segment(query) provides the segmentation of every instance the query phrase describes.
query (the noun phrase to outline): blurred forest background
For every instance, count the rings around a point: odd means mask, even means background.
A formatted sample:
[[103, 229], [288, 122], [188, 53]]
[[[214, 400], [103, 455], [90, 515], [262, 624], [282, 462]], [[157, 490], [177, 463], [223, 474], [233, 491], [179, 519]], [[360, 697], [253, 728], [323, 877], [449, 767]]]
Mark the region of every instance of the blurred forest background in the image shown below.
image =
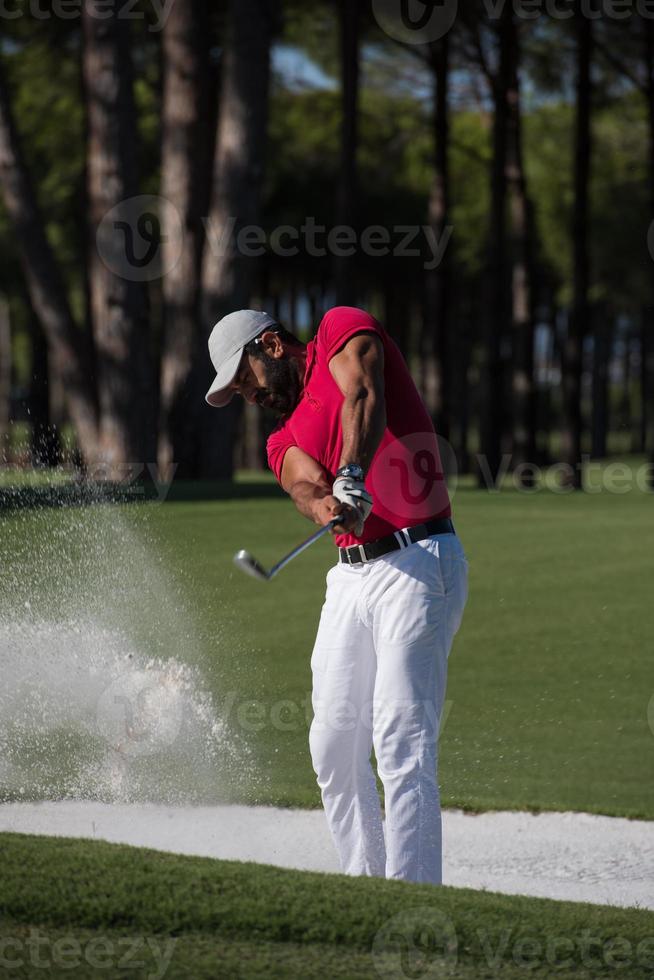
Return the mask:
[[[170, 0], [165, 10], [153, 2], [18, 0], [3, 6], [0, 84], [0, 438], [6, 465], [54, 466], [73, 454], [78, 467], [153, 461], [177, 478], [230, 478], [235, 467], [263, 468], [265, 437], [275, 421], [236, 399], [227, 411], [209, 410], [203, 396], [213, 375], [205, 343], [217, 318], [247, 305], [272, 312], [305, 341], [312, 336], [324, 311], [336, 303], [364, 306], [381, 320], [400, 344], [441, 435], [452, 444], [461, 472], [478, 472], [480, 452], [491, 475], [509, 453], [512, 465], [565, 461], [579, 486], [581, 455], [644, 454], [654, 459], [654, 20], [626, 4], [627, 16], [587, 16], [592, 4], [560, 0], [560, 17], [510, 3], [460, 2], [453, 27], [428, 43], [406, 43], [381, 29], [370, 0], [231, 0]], [[310, 222], [326, 227], [349, 226], [359, 243], [347, 257], [318, 237], [311, 248], [302, 229]], [[233, 247], [237, 232], [259, 225], [258, 249]], [[398, 254], [398, 245], [412, 227], [411, 255]], [[429, 242], [448, 243], [437, 265]], [[142, 195], [127, 213], [120, 203]], [[295, 244], [281, 226], [297, 230]]]

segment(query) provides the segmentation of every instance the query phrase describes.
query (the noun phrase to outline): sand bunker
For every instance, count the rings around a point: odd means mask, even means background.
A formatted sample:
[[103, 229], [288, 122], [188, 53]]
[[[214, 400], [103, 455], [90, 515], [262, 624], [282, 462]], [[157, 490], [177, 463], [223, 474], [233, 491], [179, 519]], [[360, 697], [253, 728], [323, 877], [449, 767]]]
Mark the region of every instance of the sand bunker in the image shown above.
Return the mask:
[[[654, 823], [578, 813], [553, 813], [491, 812], [474, 816], [453, 810], [443, 812], [444, 884], [507, 893], [619, 906], [654, 909]], [[168, 807], [152, 804], [109, 804], [87, 801], [1, 804], [0, 808], [0, 831], [92, 838], [153, 848], [176, 853], [257, 862], [290, 868], [328, 872], [338, 872], [336, 854], [321, 811], [239, 806]]]

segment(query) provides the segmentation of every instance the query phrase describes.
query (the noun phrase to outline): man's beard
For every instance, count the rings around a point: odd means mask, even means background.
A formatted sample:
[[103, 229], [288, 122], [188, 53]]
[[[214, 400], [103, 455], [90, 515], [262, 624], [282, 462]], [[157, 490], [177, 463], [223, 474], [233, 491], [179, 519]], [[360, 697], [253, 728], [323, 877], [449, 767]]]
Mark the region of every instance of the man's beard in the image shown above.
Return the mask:
[[272, 411], [283, 419], [292, 413], [300, 398], [302, 387], [298, 367], [295, 360], [291, 357], [273, 358], [265, 354], [261, 362], [264, 369], [266, 387], [257, 393], [256, 400], [259, 405]]

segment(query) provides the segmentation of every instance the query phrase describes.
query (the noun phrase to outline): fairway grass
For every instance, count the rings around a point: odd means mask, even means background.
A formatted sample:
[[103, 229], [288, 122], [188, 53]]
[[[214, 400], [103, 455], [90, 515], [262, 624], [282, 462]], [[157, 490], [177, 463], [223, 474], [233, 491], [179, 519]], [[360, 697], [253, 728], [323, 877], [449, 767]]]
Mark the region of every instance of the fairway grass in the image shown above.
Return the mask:
[[654, 969], [654, 917], [653, 913], [372, 879], [296, 872], [259, 865], [185, 857], [92, 841], [80, 841], [0, 834], [0, 952], [16, 964], [11, 976], [111, 976], [216, 978], [220, 977], [353, 978], [440, 976], [459, 978], [577, 977], [589, 980], [604, 976], [648, 978]]
[[[525, 494], [460, 491], [453, 500], [455, 521], [470, 563], [470, 598], [451, 658], [441, 746], [441, 781], [444, 804], [472, 809], [509, 808], [576, 810], [654, 819], [654, 733], [647, 719], [654, 687], [652, 575], [652, 496]], [[229, 717], [251, 740], [271, 785], [261, 802], [302, 805], [319, 803], [306, 743], [310, 713], [310, 655], [324, 592], [324, 577], [334, 558], [331, 542], [320, 542], [268, 585], [251, 580], [229, 567], [231, 556], [240, 547], [250, 548], [261, 561], [272, 563], [310, 530], [288, 502], [274, 500], [163, 505], [152, 518], [167, 543], [166, 562], [183, 564], [197, 585], [196, 609], [207, 625], [213, 619], [221, 634], [206, 664], [215, 671], [214, 689], [237, 692]]]
[[[453, 499], [454, 520], [470, 562], [470, 598], [452, 653], [440, 751], [442, 804], [473, 809], [571, 809], [654, 820], [654, 701], [652, 571], [652, 516], [654, 496], [634, 491], [624, 494], [484, 492], [461, 487]], [[142, 651], [176, 657], [199, 668], [220, 714], [248, 754], [248, 770], [229, 798], [246, 803], [316, 806], [320, 801], [308, 752], [311, 650], [324, 593], [325, 575], [334, 560], [333, 544], [321, 540], [268, 584], [249, 579], [232, 566], [232, 555], [245, 547], [265, 564], [272, 564], [313, 530], [286, 499], [266, 495], [265, 484], [237, 500], [203, 500], [200, 486], [193, 501], [119, 507], [118, 514], [168, 590], [163, 598], [145, 582], [131, 630]], [[59, 591], [75, 592], [75, 548], [84, 549], [81, 524], [90, 525], [101, 508], [27, 511], [3, 514], [1, 556], [18, 582], [30, 585], [30, 615], [46, 620], [65, 605]], [[133, 566], [135, 549], [113, 550], [109, 537], [101, 555], [113, 572], [109, 588], [116, 589], [116, 568]], [[205, 790], [206, 802], [224, 799], [225, 787]], [[165, 614], [183, 624], [174, 637]], [[8, 595], [4, 615], [13, 615]]]

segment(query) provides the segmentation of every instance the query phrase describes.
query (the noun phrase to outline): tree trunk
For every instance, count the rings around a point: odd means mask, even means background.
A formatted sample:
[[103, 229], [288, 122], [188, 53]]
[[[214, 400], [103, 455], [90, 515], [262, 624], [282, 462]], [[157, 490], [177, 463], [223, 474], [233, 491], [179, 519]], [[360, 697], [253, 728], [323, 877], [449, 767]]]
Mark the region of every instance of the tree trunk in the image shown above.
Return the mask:
[[0, 71], [0, 183], [7, 212], [19, 249], [27, 287], [32, 305], [47, 337], [54, 371], [60, 376], [66, 395], [68, 414], [75, 429], [80, 451], [88, 462], [96, 459], [98, 448], [98, 421], [95, 391], [83, 337], [73, 320], [61, 275], [45, 231], [45, 227], [19, 141], [4, 76]]
[[562, 379], [561, 346], [561, 325], [562, 313], [556, 306], [555, 295], [550, 295], [549, 303], [548, 326], [549, 335], [545, 362], [545, 382], [542, 387], [538, 403], [538, 413], [537, 428], [541, 435], [540, 450], [537, 462], [540, 467], [550, 466], [554, 459], [552, 436], [560, 410], [558, 397], [561, 382], [554, 382], [557, 375]]
[[645, 454], [648, 448], [648, 430], [649, 400], [651, 380], [654, 376], [654, 372], [649, 371], [650, 352], [654, 346], [649, 339], [653, 328], [654, 320], [652, 313], [653, 308], [648, 305], [641, 310], [639, 331], [640, 349], [640, 402], [638, 433], [638, 445], [637, 452]]
[[[90, 228], [89, 278], [93, 326], [96, 344], [100, 419], [100, 450], [105, 462], [119, 471], [127, 465], [154, 462], [156, 450], [153, 371], [150, 351], [147, 297], [144, 285], [152, 270], [140, 262], [151, 254], [150, 247], [160, 248], [151, 231], [156, 218], [151, 212], [151, 204], [124, 205], [137, 194], [136, 154], [137, 138], [129, 37], [130, 21], [113, 13], [108, 17], [98, 18], [89, 1], [82, 6], [84, 35], [83, 66], [88, 125], [87, 170]], [[114, 207], [118, 209], [109, 220], [106, 216]], [[146, 249], [138, 240], [147, 236]]]
[[[611, 312], [604, 308], [599, 310], [596, 318], [593, 353], [591, 432], [592, 440], [591, 455], [597, 459], [607, 458], [607, 438], [609, 423], [609, 372], [612, 343], [613, 322]], [[628, 352], [628, 336], [625, 340]], [[628, 355], [624, 363], [628, 365]]]
[[[650, 487], [654, 491], [654, 312], [654, 276], [652, 282], [652, 295], [646, 310], [642, 336], [642, 359], [641, 377], [643, 412], [642, 429], [644, 450], [650, 457]], [[650, 215], [654, 215], [654, 26], [650, 18], [644, 17], [645, 47], [646, 87], [648, 119], [648, 149], [649, 169]]]
[[[511, 82], [507, 93], [508, 109], [507, 174], [511, 221], [512, 303], [512, 342], [511, 415], [513, 460], [513, 467], [526, 463], [535, 463], [536, 441], [536, 402], [534, 378], [533, 258], [533, 224], [532, 209], [527, 190], [523, 159], [521, 105], [519, 74], [519, 37], [515, 22], [511, 17], [509, 22], [512, 39], [509, 43], [510, 70]], [[522, 477], [523, 486], [533, 486], [533, 480], [528, 471]]]
[[508, 94], [510, 86], [512, 53], [510, 48], [512, 33], [511, 21], [513, 12], [510, 4], [504, 4], [499, 25], [500, 64], [498, 72], [492, 81], [494, 106], [493, 141], [493, 156], [491, 170], [491, 202], [486, 279], [486, 298], [483, 327], [481, 377], [480, 452], [479, 482], [482, 487], [495, 482], [501, 462], [504, 391], [503, 370], [501, 353], [502, 336], [509, 318], [507, 278], [506, 204], [507, 184], [506, 173], [509, 123]]
[[[429, 361], [434, 361], [437, 386], [435, 401], [426, 405], [434, 420], [437, 431], [444, 439], [450, 439], [451, 417], [452, 366], [449, 310], [450, 302], [450, 249], [446, 246], [440, 265], [426, 273], [426, 297], [423, 330], [423, 357]], [[449, 39], [447, 33], [441, 40], [430, 43], [430, 59], [433, 77], [434, 111], [433, 137], [434, 141], [434, 170], [429, 199], [429, 223], [437, 242], [442, 240], [448, 224], [449, 200], [449, 168], [448, 164], [449, 134], [448, 99]]]
[[390, 274], [382, 278], [381, 286], [383, 294], [384, 325], [399, 348], [404, 358], [408, 362], [410, 355], [409, 347], [410, 325], [410, 312], [406, 304], [398, 294], [398, 289]]
[[640, 420], [638, 412], [634, 410], [633, 386], [634, 374], [632, 367], [632, 341], [638, 338], [630, 323], [625, 332], [625, 343], [623, 355], [623, 375], [622, 408], [626, 431], [629, 436], [629, 446], [627, 451], [633, 454], [637, 454], [642, 451], [640, 447]]
[[[209, 78], [206, 12], [203, 0], [186, 0], [172, 5], [163, 30], [163, 80], [161, 194], [175, 208], [164, 211], [162, 247], [163, 267], [168, 270], [163, 278], [164, 322], [160, 372], [159, 431], [158, 460], [160, 472], [171, 478], [175, 465], [178, 478], [194, 475], [193, 430], [199, 416], [198, 406], [193, 401], [204, 393], [192, 389], [192, 370], [199, 332], [201, 260], [204, 236], [202, 221], [206, 197], [204, 187], [209, 176], [206, 125], [209, 108], [207, 95]], [[180, 253], [179, 233], [173, 224], [180, 218], [184, 232]]]
[[[206, 339], [217, 320], [230, 312], [248, 306], [252, 287], [254, 259], [238, 252], [235, 239], [241, 227], [258, 224], [260, 212], [260, 192], [263, 179], [265, 142], [267, 126], [271, 36], [278, 0], [230, 0], [230, 37], [225, 49], [222, 76], [222, 87], [213, 175], [213, 191], [207, 230], [208, 240], [204, 252], [202, 279], [203, 292], [202, 317]], [[236, 397], [228, 407], [218, 410], [203, 405], [201, 412], [201, 433], [202, 439], [200, 473], [203, 477], [232, 478], [234, 439], [242, 402]], [[204, 345], [200, 374], [206, 391], [214, 374]]]
[[[341, 107], [340, 168], [336, 206], [337, 224], [357, 228], [357, 179], [359, 60], [360, 0], [339, 0], [340, 48], [342, 87]], [[336, 293], [337, 305], [357, 305], [356, 257], [355, 253], [351, 256], [336, 256], [334, 262]]]
[[53, 467], [61, 462], [61, 447], [58, 430], [51, 412], [51, 386], [50, 382], [51, 368], [47, 340], [39, 320], [34, 311], [26, 290], [21, 289], [21, 297], [28, 311], [28, 320], [32, 354], [29, 397], [29, 411], [31, 426], [31, 447], [32, 465], [37, 466]]
[[8, 461], [8, 448], [11, 417], [11, 390], [12, 368], [11, 323], [9, 305], [4, 297], [0, 297], [0, 466]]
[[452, 335], [451, 355], [450, 362], [453, 377], [452, 390], [452, 423], [450, 430], [449, 440], [457, 457], [460, 473], [470, 473], [470, 455], [468, 445], [470, 417], [469, 374], [475, 338], [474, 339], [473, 319], [477, 322], [476, 309], [473, 313], [466, 303], [465, 308], [455, 307], [457, 330]]
[[577, 40], [577, 65], [576, 100], [574, 199], [572, 236], [573, 240], [573, 301], [568, 331], [563, 350], [563, 371], [564, 425], [562, 433], [562, 460], [573, 468], [568, 483], [576, 489], [581, 489], [583, 476], [581, 468], [582, 438], [582, 413], [581, 396], [583, 345], [590, 328], [588, 233], [589, 187], [591, 151], [591, 82], [590, 75], [592, 44], [592, 21], [578, 8], [575, 17]]

